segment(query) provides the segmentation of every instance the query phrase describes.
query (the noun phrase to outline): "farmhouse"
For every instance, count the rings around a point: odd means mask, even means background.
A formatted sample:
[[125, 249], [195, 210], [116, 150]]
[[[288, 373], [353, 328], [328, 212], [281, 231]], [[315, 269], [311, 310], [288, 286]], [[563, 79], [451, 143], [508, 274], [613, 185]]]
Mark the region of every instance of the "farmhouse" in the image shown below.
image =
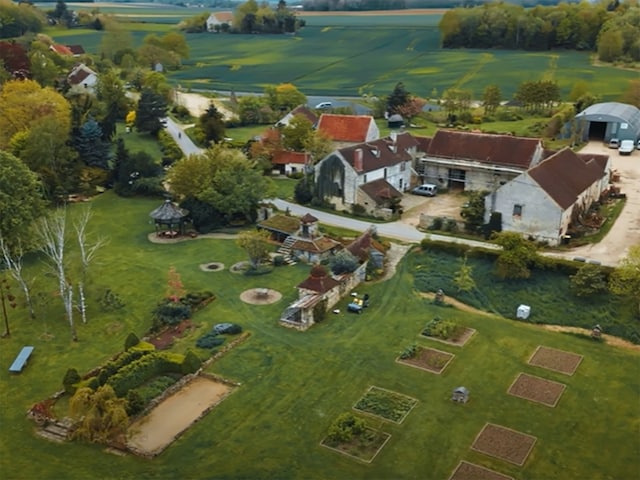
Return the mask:
[[48, 48], [52, 51], [62, 56], [72, 56], [77, 57], [86, 53], [84, 49], [81, 45], [69, 45], [53, 44]]
[[229, 11], [225, 11], [223, 12], [214, 12], [210, 14], [206, 21], [206, 27], [208, 32], [215, 32], [221, 30], [223, 25], [231, 26], [233, 22], [233, 13]]
[[418, 141], [408, 133], [397, 134], [393, 132], [389, 137], [345, 147], [335, 151], [320, 161], [315, 167], [316, 190], [319, 197], [331, 203], [341, 210], [351, 209], [357, 204], [371, 214], [386, 217], [390, 215], [394, 206], [398, 204], [404, 191], [410, 187], [413, 161], [417, 153]]
[[540, 139], [491, 134], [438, 130], [431, 139], [421, 139], [420, 146], [423, 155], [416, 161], [416, 170], [423, 183], [432, 183], [444, 188], [459, 190], [491, 190], [510, 181], [538, 163], [549, 154], [544, 148]]
[[83, 63], [78, 63], [74, 67], [67, 77], [67, 80], [73, 91], [88, 92], [93, 93], [98, 81], [98, 74], [88, 67]]
[[503, 230], [520, 233], [556, 246], [568, 232], [572, 226], [582, 218], [594, 201], [599, 200], [603, 192], [608, 188], [611, 169], [610, 159], [607, 155], [577, 154], [568, 147], [553, 154], [519, 176], [499, 187], [485, 197], [485, 221], [488, 222], [491, 212], [501, 212]]
[[304, 172], [305, 166], [310, 165], [310, 154], [307, 152], [298, 152], [283, 150], [275, 153], [272, 159], [273, 170], [283, 175], [291, 175], [300, 172]]
[[283, 127], [288, 126], [292, 119], [296, 116], [301, 115], [311, 122], [311, 124], [315, 127], [318, 121], [318, 116], [309, 108], [305, 105], [299, 105], [287, 114], [274, 125], [277, 127]]
[[327, 135], [329, 139], [341, 145], [345, 145], [363, 142], [367, 142], [380, 138], [380, 133], [378, 127], [373, 117], [369, 116], [326, 114], [322, 114], [318, 122], [317, 129]]
[[593, 104], [581, 112], [574, 118], [582, 123], [583, 140], [594, 139], [598, 139], [607, 142], [614, 138], [621, 140], [631, 140], [635, 141], [640, 139], [640, 109], [632, 105], [615, 102]]

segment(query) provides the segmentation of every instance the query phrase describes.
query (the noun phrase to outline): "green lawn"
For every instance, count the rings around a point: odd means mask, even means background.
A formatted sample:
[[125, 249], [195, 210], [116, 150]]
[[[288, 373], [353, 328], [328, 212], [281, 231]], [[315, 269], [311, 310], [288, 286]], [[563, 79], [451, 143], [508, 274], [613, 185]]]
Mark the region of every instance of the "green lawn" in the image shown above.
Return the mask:
[[[58, 297], [45, 294], [37, 321], [26, 320], [24, 309], [11, 310], [12, 337], [0, 340], [0, 363], [6, 367], [0, 375], [1, 407], [0, 470], [6, 479], [154, 478], [371, 479], [447, 478], [462, 458], [519, 478], [541, 479], [554, 478], [633, 478], [640, 467], [638, 404], [640, 381], [637, 372], [640, 353], [547, 331], [533, 325], [475, 315], [433, 305], [414, 293], [414, 273], [419, 265], [433, 266], [425, 256], [413, 253], [399, 265], [397, 274], [389, 281], [361, 288], [371, 295], [371, 305], [363, 315], [337, 314], [304, 333], [279, 327], [277, 320], [284, 307], [296, 297], [294, 286], [308, 275], [308, 266], [279, 267], [267, 276], [247, 277], [231, 273], [228, 267], [247, 257], [232, 241], [204, 239], [169, 245], [151, 244], [146, 237], [154, 229], [147, 214], [161, 202], [157, 200], [123, 199], [107, 193], [93, 200], [92, 229], [110, 238], [91, 269], [89, 323], [78, 325], [79, 343], [71, 342]], [[169, 266], [175, 266], [188, 290], [212, 289], [217, 299], [193, 318], [203, 333], [215, 322], [239, 322], [252, 336], [208, 369], [243, 385], [154, 461], [112, 455], [99, 446], [74, 443], [54, 444], [36, 437], [24, 413], [34, 403], [59, 390], [67, 367], [88, 371], [120, 350], [129, 331], [142, 335], [151, 323], [149, 312], [165, 293]], [[373, 422], [392, 437], [371, 465], [364, 465], [319, 446], [330, 424], [342, 413], [349, 410], [372, 384], [419, 400], [402, 424]], [[526, 465], [519, 468], [469, 450], [472, 441], [486, 422], [497, 423], [539, 438]], [[505, 394], [518, 372], [526, 372], [568, 385], [556, 408], [548, 408]], [[397, 355], [413, 342], [457, 355], [441, 376], [395, 363]], [[451, 347], [418, 336], [427, 321], [436, 316], [454, 319], [479, 332], [464, 348]], [[575, 375], [570, 377], [526, 365], [530, 354], [540, 344], [585, 355]], [[265, 286], [280, 290], [284, 299], [269, 306], [250, 306], [238, 299], [244, 289]], [[93, 300], [107, 287], [118, 293], [126, 304], [122, 310], [101, 313]], [[35, 351], [24, 373], [10, 376], [6, 368], [23, 345], [35, 345]], [[449, 401], [452, 389], [463, 384], [471, 391], [471, 401], [462, 407]], [[38, 290], [53, 293], [55, 286], [51, 277], [38, 275]], [[197, 265], [213, 261], [224, 262], [224, 271], [204, 272]], [[41, 272], [39, 258], [29, 258], [28, 272]], [[584, 307], [574, 304], [576, 315]], [[345, 312], [346, 300], [338, 306]]]

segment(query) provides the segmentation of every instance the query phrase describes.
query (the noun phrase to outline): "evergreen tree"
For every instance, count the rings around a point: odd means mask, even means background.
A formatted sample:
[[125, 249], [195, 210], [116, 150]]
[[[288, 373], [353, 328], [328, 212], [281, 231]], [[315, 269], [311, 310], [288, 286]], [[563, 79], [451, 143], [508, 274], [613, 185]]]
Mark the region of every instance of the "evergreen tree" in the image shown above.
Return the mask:
[[78, 130], [77, 134], [73, 140], [74, 147], [78, 153], [82, 161], [88, 166], [97, 167], [107, 170], [110, 156], [110, 144], [103, 140], [103, 132], [99, 124], [93, 118], [89, 118]]
[[224, 139], [225, 133], [225, 125], [222, 114], [218, 111], [213, 102], [212, 101], [207, 109], [199, 118], [200, 129], [203, 131], [206, 142], [220, 143]]
[[402, 106], [408, 103], [411, 99], [411, 95], [406, 89], [403, 82], [398, 82], [395, 87], [393, 91], [389, 96], [387, 100], [387, 110], [389, 114], [397, 113], [397, 109]]
[[147, 132], [153, 135], [157, 135], [160, 130], [165, 126], [164, 120], [167, 112], [167, 104], [164, 98], [160, 95], [148, 89], [144, 89], [141, 95], [136, 112], [135, 126], [138, 131], [143, 132]]

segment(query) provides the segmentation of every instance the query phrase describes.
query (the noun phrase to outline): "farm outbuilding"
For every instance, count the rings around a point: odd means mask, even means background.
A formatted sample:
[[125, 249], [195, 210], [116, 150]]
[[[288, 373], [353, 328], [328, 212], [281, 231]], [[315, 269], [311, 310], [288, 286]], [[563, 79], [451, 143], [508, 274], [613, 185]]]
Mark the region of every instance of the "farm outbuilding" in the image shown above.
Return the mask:
[[584, 122], [583, 129], [583, 139], [601, 140], [607, 142], [614, 138], [621, 140], [631, 140], [635, 141], [640, 138], [640, 109], [632, 105], [615, 102], [607, 102], [592, 105], [575, 116], [576, 120]]

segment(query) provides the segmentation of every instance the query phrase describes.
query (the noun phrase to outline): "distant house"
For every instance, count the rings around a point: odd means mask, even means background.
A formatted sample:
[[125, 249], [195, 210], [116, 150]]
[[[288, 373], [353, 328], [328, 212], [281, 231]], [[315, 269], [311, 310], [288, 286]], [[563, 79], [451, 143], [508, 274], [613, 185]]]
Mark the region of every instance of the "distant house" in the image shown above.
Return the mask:
[[411, 185], [412, 165], [417, 154], [418, 141], [410, 133], [394, 134], [389, 137], [338, 149], [316, 164], [315, 173], [316, 190], [319, 197], [333, 204], [338, 210], [351, 210], [355, 204], [363, 207], [368, 213], [383, 217], [389, 217], [395, 198], [399, 199]]
[[229, 11], [222, 12], [215, 12], [210, 14], [206, 21], [206, 27], [208, 32], [215, 32], [221, 29], [222, 25], [226, 25], [231, 26], [233, 22], [233, 13]]
[[98, 81], [98, 74], [81, 62], [75, 65], [71, 72], [68, 74], [67, 79], [72, 91], [86, 91], [93, 93]]
[[318, 121], [318, 116], [309, 108], [305, 105], [299, 105], [281, 119], [274, 125], [277, 127], [281, 127], [288, 126], [291, 120], [296, 116], [301, 115], [310, 121], [313, 126], [317, 126], [316, 125]]
[[49, 49], [54, 52], [62, 56], [72, 56], [77, 57], [86, 53], [84, 49], [81, 45], [68, 45], [54, 44], [50, 45]]
[[529, 237], [555, 245], [559, 244], [563, 238], [574, 224], [579, 221], [593, 203], [598, 200], [609, 185], [611, 166], [609, 157], [605, 155], [585, 154], [576, 154], [569, 147], [554, 153], [485, 197], [485, 221], [488, 222], [491, 212], [501, 212], [503, 230], [521, 233]]
[[284, 175], [290, 175], [304, 172], [306, 166], [310, 165], [310, 154], [306, 152], [296, 152], [283, 150], [275, 153], [272, 162], [273, 169]]
[[381, 135], [373, 117], [369, 116], [326, 114], [322, 114], [318, 122], [317, 129], [325, 134], [334, 142], [345, 144], [355, 143], [368, 142], [378, 139]]
[[550, 152], [545, 150], [540, 139], [501, 135], [443, 130], [438, 130], [431, 139], [419, 139], [420, 150], [422, 154], [416, 163], [416, 170], [421, 178], [422, 183], [433, 183], [442, 188], [461, 190], [483, 190], [492, 189], [511, 180], [542, 161]]

